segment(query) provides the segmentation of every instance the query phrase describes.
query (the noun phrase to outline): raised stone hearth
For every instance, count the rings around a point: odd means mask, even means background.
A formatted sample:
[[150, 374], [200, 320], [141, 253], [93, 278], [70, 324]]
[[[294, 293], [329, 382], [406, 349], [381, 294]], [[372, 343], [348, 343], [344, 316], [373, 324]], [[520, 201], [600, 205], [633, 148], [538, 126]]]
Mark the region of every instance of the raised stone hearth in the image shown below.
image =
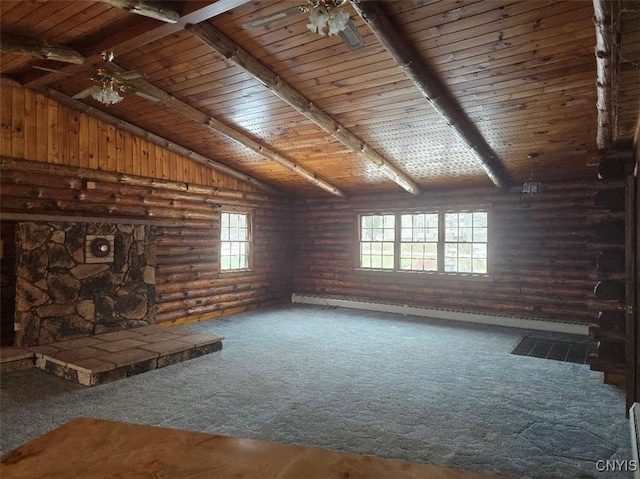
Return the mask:
[[205, 355], [222, 349], [222, 337], [207, 335], [176, 329], [171, 329], [155, 325], [119, 331], [27, 348], [35, 354], [35, 366], [68, 380], [88, 386], [93, 386], [113, 381]]

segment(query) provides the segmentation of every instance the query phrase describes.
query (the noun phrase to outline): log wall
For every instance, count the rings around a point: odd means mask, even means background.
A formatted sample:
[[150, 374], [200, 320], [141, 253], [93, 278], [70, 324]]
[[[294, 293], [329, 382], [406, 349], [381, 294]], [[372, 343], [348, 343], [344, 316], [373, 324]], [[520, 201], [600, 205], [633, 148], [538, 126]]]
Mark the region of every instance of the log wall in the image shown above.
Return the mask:
[[[300, 200], [295, 203], [294, 225], [295, 231], [294, 292], [304, 294], [322, 294], [454, 310], [563, 320], [579, 323], [593, 323], [598, 310], [594, 303], [595, 258], [599, 245], [594, 243], [592, 230], [600, 215], [594, 204], [594, 197], [598, 190], [611, 184], [589, 183], [556, 184], [547, 187], [545, 192], [532, 197], [517, 192], [502, 194], [493, 189], [484, 189], [433, 193], [414, 198], [401, 194], [353, 197], [349, 202], [337, 200]], [[367, 211], [470, 207], [475, 206], [490, 207], [492, 212], [490, 230], [490, 276], [485, 278], [467, 278], [438, 275], [365, 271], [355, 270], [357, 211]]]
[[43, 95], [27, 89], [3, 85], [1, 89], [0, 112], [0, 154], [7, 157], [128, 174], [208, 186], [212, 186], [243, 191], [258, 191], [252, 186], [196, 162], [86, 114], [71, 109]]
[[[72, 221], [75, 217], [78, 221], [156, 224], [156, 321], [175, 323], [211, 318], [289, 301], [291, 292], [290, 240], [291, 236], [291, 207], [286, 200], [259, 193], [242, 192], [187, 184], [30, 161], [3, 158], [0, 162], [1, 183], [0, 209], [4, 218], [27, 218], [44, 221]], [[254, 268], [250, 272], [220, 273], [218, 261], [219, 243], [219, 210], [221, 206], [250, 208], [254, 215]]]

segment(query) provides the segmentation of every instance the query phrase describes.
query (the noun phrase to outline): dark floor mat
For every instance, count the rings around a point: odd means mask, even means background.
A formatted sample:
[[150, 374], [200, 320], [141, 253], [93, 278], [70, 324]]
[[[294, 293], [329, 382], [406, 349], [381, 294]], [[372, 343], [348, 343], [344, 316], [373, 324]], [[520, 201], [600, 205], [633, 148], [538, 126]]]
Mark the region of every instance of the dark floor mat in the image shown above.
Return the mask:
[[511, 353], [517, 355], [534, 357], [581, 364], [587, 364], [589, 359], [590, 355], [597, 352], [597, 347], [595, 342], [558, 340], [526, 336], [518, 343]]

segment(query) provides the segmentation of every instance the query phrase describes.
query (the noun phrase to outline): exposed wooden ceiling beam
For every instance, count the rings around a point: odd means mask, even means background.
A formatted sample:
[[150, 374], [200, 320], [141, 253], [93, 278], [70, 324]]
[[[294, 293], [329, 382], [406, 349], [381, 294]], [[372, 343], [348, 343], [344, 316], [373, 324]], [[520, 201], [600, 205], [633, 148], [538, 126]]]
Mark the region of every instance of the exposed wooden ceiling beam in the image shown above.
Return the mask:
[[612, 73], [610, 64], [612, 56], [612, 38], [610, 20], [610, 16], [605, 5], [605, 0], [593, 0], [594, 12], [594, 22], [596, 29], [596, 46], [595, 51], [597, 71], [597, 106], [598, 118], [597, 145], [599, 149], [606, 149], [612, 147], [612, 123], [611, 119], [612, 111], [612, 95], [611, 91], [612, 87]]
[[0, 51], [5, 53], [22, 54], [42, 59], [46, 59], [75, 64], [83, 64], [85, 60], [84, 56], [75, 50], [64, 45], [46, 41], [41, 41], [30, 38], [17, 35], [2, 33], [0, 36]]
[[384, 174], [410, 193], [419, 194], [419, 187], [411, 178], [401, 171], [388, 160], [325, 112], [319, 108], [289, 84], [283, 80], [245, 50], [209, 23], [205, 22], [186, 26], [188, 30], [207, 45], [242, 68], [257, 79], [279, 97], [295, 109], [352, 150], [365, 158], [379, 169]]
[[[141, 18], [134, 24], [110, 33], [103, 40], [94, 42], [82, 51], [87, 58], [86, 63], [90, 64], [101, 61], [101, 52], [106, 50], [114, 52], [117, 56], [168, 36], [183, 30], [187, 24], [201, 22], [250, 2], [251, 0], [192, 0], [185, 3], [181, 16], [177, 23], [162, 23], [146, 18]], [[60, 74], [34, 70], [23, 77], [21, 82], [24, 87], [34, 89], [48, 84], [60, 78]], [[71, 65], [60, 69], [63, 73], [76, 74], [82, 71], [81, 67]]]
[[[166, 107], [206, 127], [238, 142], [263, 157], [280, 165], [318, 187], [336, 196], [343, 197], [347, 196], [342, 190], [316, 175], [315, 173], [299, 164], [283, 156], [268, 145], [257, 140], [240, 131], [168, 94], [163, 90], [142, 79], [127, 80], [127, 84], [132, 86], [136, 90], [156, 98]], [[126, 70], [112, 62], [112, 69], [118, 73]]]
[[392, 24], [382, 8], [382, 2], [374, 1], [351, 2], [355, 9], [369, 26], [378, 39], [408, 76], [426, 97], [435, 110], [440, 114], [477, 159], [487, 175], [497, 187], [506, 190], [510, 187], [510, 180], [502, 162], [496, 152], [492, 149], [471, 119], [467, 115], [437, 75], [423, 62], [413, 46], [409, 44]]
[[179, 13], [173, 10], [161, 7], [149, 2], [141, 0], [97, 0], [99, 1], [115, 7], [120, 8], [132, 13], [151, 18], [168, 23], [177, 23], [180, 18]]
[[73, 109], [89, 115], [134, 135], [147, 140], [154, 144], [174, 152], [221, 173], [225, 174], [251, 185], [265, 192], [275, 195], [283, 196], [282, 192], [270, 185], [218, 162], [162, 137], [134, 125], [68, 96], [56, 90], [46, 87], [42, 87], [35, 90], [54, 100]]

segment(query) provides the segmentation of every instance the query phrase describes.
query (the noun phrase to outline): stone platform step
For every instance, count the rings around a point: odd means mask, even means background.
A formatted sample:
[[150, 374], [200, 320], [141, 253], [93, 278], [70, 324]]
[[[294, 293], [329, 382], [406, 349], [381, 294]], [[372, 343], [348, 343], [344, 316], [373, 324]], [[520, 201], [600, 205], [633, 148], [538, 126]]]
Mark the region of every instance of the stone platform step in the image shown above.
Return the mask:
[[35, 354], [31, 351], [23, 348], [12, 346], [0, 347], [0, 372], [5, 372], [22, 370], [34, 367]]
[[153, 325], [141, 327], [27, 348], [35, 355], [35, 366], [66, 379], [87, 386], [92, 386], [102, 384], [145, 372], [221, 350], [223, 337], [208, 335]]

